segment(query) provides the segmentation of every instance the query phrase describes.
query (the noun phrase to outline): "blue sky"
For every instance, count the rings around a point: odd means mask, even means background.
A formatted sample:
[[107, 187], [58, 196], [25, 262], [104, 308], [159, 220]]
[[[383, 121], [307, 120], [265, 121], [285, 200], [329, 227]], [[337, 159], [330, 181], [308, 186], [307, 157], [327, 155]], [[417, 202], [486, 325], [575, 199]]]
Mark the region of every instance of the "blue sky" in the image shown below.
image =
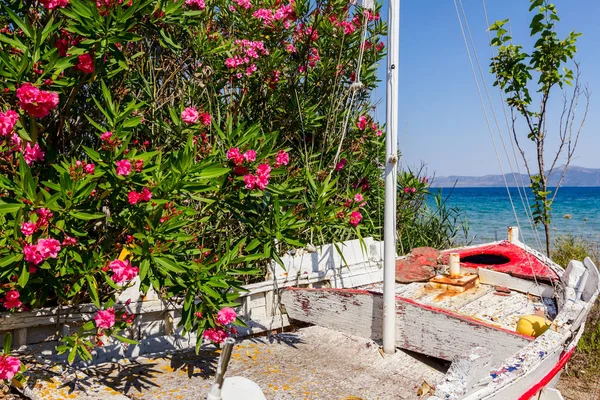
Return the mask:
[[[429, 173], [440, 176], [453, 175], [480, 175], [500, 173], [500, 167], [495, 155], [458, 22], [453, 0], [401, 0], [400, 57], [399, 147], [403, 155], [403, 165], [415, 167], [425, 162]], [[560, 37], [573, 30], [583, 33], [578, 42], [577, 60], [581, 63], [582, 81], [587, 84], [592, 92], [590, 108], [585, 126], [572, 164], [590, 168], [600, 168], [600, 116], [598, 112], [600, 105], [600, 25], [597, 20], [600, 15], [600, 0], [555, 0], [561, 21], [557, 24]], [[508, 132], [504, 121], [498, 89], [492, 86], [493, 79], [489, 71], [490, 52], [482, 2], [478, 0], [462, 0], [489, 91], [504, 135]], [[529, 25], [532, 15], [528, 12], [529, 0], [486, 0], [489, 21], [510, 18], [514, 42], [523, 44], [526, 52], [531, 48], [532, 41], [529, 37]], [[554, 94], [555, 101], [548, 124], [549, 136], [556, 136], [553, 126], [557, 125], [563, 95], [557, 90]], [[383, 83], [375, 92], [374, 97], [385, 99], [385, 87]], [[376, 112], [381, 121], [385, 121], [385, 107], [383, 101]], [[504, 173], [509, 171], [504, 153], [501, 149]], [[555, 149], [557, 141], [549, 139], [548, 148]], [[387, 19], [387, 1], [382, 8]]]

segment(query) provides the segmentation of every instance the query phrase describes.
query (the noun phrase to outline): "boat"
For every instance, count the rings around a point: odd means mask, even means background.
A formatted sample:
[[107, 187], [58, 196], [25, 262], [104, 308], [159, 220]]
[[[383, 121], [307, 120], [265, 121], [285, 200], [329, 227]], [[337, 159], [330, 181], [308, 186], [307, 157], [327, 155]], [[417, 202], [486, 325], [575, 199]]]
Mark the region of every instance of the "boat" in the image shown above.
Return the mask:
[[[395, 347], [451, 363], [440, 382], [427, 382], [436, 389], [431, 399], [488, 399], [549, 400], [562, 398], [555, 386], [566, 363], [572, 355], [584, 329], [586, 318], [599, 293], [600, 275], [592, 260], [571, 261], [565, 270], [539, 252], [519, 241], [515, 234], [518, 229], [512, 228], [508, 240], [436, 252], [432, 249], [416, 249], [410, 255], [396, 259], [400, 280], [405, 280], [407, 267], [424, 269], [427, 273], [412, 272], [409, 277], [414, 281], [394, 284]], [[384, 337], [382, 316], [384, 307], [382, 273], [363, 273], [360, 268], [319, 288], [291, 286], [283, 290], [281, 300], [288, 318], [380, 342]], [[450, 258], [459, 256], [460, 274], [451, 278], [447, 271]], [[518, 332], [518, 325], [532, 318], [535, 332]], [[294, 265], [310, 265], [310, 261], [299, 256], [288, 266], [295, 270]], [[422, 359], [414, 358], [412, 368], [418, 370]], [[426, 276], [432, 268], [435, 273], [430, 277]]]

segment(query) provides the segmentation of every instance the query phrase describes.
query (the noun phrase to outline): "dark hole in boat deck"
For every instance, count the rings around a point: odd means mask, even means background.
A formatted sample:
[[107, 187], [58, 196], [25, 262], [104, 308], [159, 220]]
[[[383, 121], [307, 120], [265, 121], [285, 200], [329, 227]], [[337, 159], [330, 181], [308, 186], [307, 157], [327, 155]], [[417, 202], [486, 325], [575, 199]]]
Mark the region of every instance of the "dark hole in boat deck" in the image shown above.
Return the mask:
[[509, 258], [505, 256], [496, 254], [479, 254], [475, 255], [472, 255], [461, 258], [461, 262], [468, 263], [484, 265], [498, 265], [505, 264], [510, 262]]

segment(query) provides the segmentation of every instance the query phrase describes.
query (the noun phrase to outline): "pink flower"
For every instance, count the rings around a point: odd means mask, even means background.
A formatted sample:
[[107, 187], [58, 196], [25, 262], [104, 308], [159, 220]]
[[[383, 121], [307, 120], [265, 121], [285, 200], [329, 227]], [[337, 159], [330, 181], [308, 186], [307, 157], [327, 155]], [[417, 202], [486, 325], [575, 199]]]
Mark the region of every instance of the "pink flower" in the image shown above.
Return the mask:
[[113, 274], [110, 278], [116, 283], [120, 283], [131, 280], [137, 276], [139, 269], [131, 266], [128, 260], [123, 261], [116, 259], [109, 264], [109, 268], [112, 270]]
[[113, 307], [103, 310], [99, 310], [94, 318], [97, 327], [101, 329], [108, 329], [115, 325], [115, 312]]
[[133, 205], [139, 202], [141, 198], [141, 195], [135, 191], [131, 191], [128, 195], [128, 202]]
[[283, 150], [280, 150], [277, 155], [275, 164], [274, 164], [276, 168], [280, 167], [282, 165], [288, 165], [289, 161], [289, 154]]
[[27, 165], [31, 165], [33, 162], [38, 161], [43, 161], [45, 153], [43, 152], [37, 143], [32, 147], [31, 147], [30, 143], [27, 143], [25, 150], [23, 152], [23, 157]]
[[37, 265], [44, 261], [44, 259], [39, 252], [37, 248], [37, 245], [28, 244], [24, 246], [23, 251], [25, 261], [32, 263], [36, 265]]
[[0, 379], [7, 380], [11, 380], [14, 378], [15, 374], [19, 372], [21, 366], [21, 362], [16, 358], [5, 354], [0, 357]]
[[117, 175], [121, 175], [121, 176], [130, 174], [132, 167], [130, 161], [125, 159], [123, 159], [116, 162], [116, 171]]
[[381, 137], [383, 133], [381, 129], [378, 129], [376, 132], [376, 136], [380, 137], [380, 135]]
[[78, 57], [78, 63], [75, 67], [75, 70], [76, 69], [87, 74], [93, 73], [95, 68], [94, 61], [95, 61], [91, 54], [87, 53], [83, 54]]
[[357, 202], [358, 203], [363, 201], [363, 197], [360, 193], [356, 193], [358, 194], [355, 194], [354, 198], [354, 202]]
[[219, 327], [215, 328], [209, 328], [204, 331], [203, 336], [204, 339], [212, 342], [218, 344], [222, 343], [229, 335], [226, 331]]
[[181, 116], [184, 122], [188, 124], [193, 124], [197, 122], [199, 118], [199, 114], [197, 110], [193, 107], [190, 107], [186, 108], [182, 111]]
[[57, 258], [58, 253], [61, 249], [60, 243], [58, 240], [51, 238], [46, 239], [39, 239], [37, 245], [37, 250], [44, 259], [51, 258]]
[[141, 191], [140, 198], [141, 200], [146, 202], [150, 201], [152, 197], [152, 193], [147, 188], [143, 188], [142, 193]]
[[9, 136], [12, 132], [15, 125], [19, 118], [18, 114], [14, 111], [9, 109], [4, 113], [0, 112], [0, 136]]
[[257, 167], [256, 172], [259, 177], [263, 177], [268, 178], [270, 177], [271, 168], [269, 164], [264, 163], [262, 164], [261, 164]]
[[358, 120], [357, 125], [358, 129], [363, 130], [366, 128], [368, 122], [366, 117], [361, 115]]
[[86, 164], [84, 167], [84, 171], [89, 174], [94, 174], [95, 170], [95, 165], [93, 164]]
[[63, 239], [62, 245], [65, 246], [73, 245], [77, 244], [77, 240], [74, 238], [69, 236], [65, 236], [64, 241]]
[[237, 315], [233, 308], [227, 307], [222, 309], [217, 313], [216, 322], [222, 325], [226, 325], [234, 321], [237, 317]]
[[250, 9], [252, 6], [251, 2], [248, 0], [232, 0], [236, 3], [241, 7], [245, 9]]
[[59, 7], [63, 8], [67, 6], [69, 2], [69, 0], [40, 0], [40, 4], [42, 4], [46, 9], [51, 10], [55, 8]]
[[194, 9], [203, 10], [205, 9], [205, 1], [203, 0], [186, 0], [185, 3], [187, 5]]
[[31, 116], [38, 118], [42, 118], [48, 115], [52, 109], [53, 109], [58, 105], [59, 101], [58, 93], [41, 90], [29, 83], [24, 83], [20, 88], [16, 90], [16, 94], [19, 101], [20, 108], [26, 111]]
[[20, 294], [18, 291], [14, 290], [9, 290], [5, 295], [5, 299], [3, 300], [4, 306], [4, 307], [8, 309], [19, 308], [22, 304], [23, 303], [19, 300]]
[[113, 133], [109, 131], [105, 132], [100, 136], [100, 138], [101, 140], [105, 142], [109, 142], [111, 139]]
[[37, 225], [34, 223], [30, 222], [26, 222], [21, 225], [21, 231], [26, 237], [31, 236], [37, 229]]
[[244, 177], [245, 188], [251, 190], [255, 187], [257, 182], [257, 178], [255, 175], [249, 174], [245, 176]]
[[359, 224], [362, 218], [362, 214], [358, 211], [353, 211], [350, 216], [349, 221], [350, 225], [354, 226], [355, 228]]
[[269, 179], [268, 177], [264, 176], [258, 176], [257, 180], [256, 185], [260, 190], [265, 190], [267, 185], [268, 185]]
[[198, 311], [197, 313], [196, 311], [194, 315], [199, 319], [202, 319], [203, 317], [203, 316], [202, 312]]
[[210, 126], [211, 124], [211, 115], [208, 113], [206, 112], [199, 114], [199, 118], [204, 125], [206, 126]]
[[50, 218], [52, 218], [53, 214], [49, 209], [43, 208], [39, 208], [41, 209], [36, 210], [36, 214], [38, 217], [37, 226], [38, 228], [42, 227], [47, 226]]
[[244, 157], [240, 151], [239, 152], [239, 148], [230, 148], [227, 153], [227, 159], [231, 160], [236, 165], [242, 165], [244, 161]]
[[337, 171], [338, 171], [342, 170], [345, 166], [347, 162], [348, 161], [344, 158], [343, 158], [336, 164], [335, 169]]
[[256, 151], [254, 150], [249, 150], [245, 152], [243, 156], [246, 161], [251, 162], [255, 161], [256, 159]]

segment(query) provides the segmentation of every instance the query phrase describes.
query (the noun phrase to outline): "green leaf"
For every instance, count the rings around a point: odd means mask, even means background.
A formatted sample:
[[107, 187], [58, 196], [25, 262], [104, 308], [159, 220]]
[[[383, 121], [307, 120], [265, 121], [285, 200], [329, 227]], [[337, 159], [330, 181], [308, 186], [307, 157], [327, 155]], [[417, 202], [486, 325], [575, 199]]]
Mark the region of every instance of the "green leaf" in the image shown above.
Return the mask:
[[100, 308], [100, 302], [97, 287], [97, 283], [95, 279], [92, 275], [86, 273], [85, 277], [87, 282], [87, 284], [89, 291], [90, 298], [96, 307]]
[[78, 211], [73, 211], [69, 214], [73, 217], [77, 219], [84, 220], [91, 220], [105, 218], [107, 214], [101, 213], [94, 213], [92, 214], [84, 212]]
[[176, 263], [173, 260], [162, 257], [153, 257], [154, 261], [161, 265], [161, 266], [169, 271], [179, 273], [183, 273], [187, 270]]
[[127, 338], [123, 336], [113, 333], [111, 336], [119, 340], [119, 341], [135, 345], [137, 345], [139, 342], [135, 340]]
[[10, 332], [6, 332], [4, 335], [3, 342], [3, 350], [5, 355], [6, 355], [10, 354], [11, 350], [12, 342], [12, 336]]
[[21, 203], [10, 203], [0, 202], [0, 214], [12, 213], [17, 211], [21, 209], [24, 205]]

